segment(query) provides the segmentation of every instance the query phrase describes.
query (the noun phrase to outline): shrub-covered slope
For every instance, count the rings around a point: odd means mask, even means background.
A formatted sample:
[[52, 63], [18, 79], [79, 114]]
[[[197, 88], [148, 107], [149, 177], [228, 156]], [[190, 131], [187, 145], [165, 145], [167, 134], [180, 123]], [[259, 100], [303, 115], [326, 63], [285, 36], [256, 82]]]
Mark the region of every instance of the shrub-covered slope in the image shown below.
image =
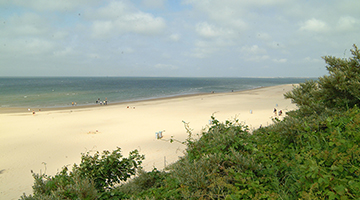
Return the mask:
[[[329, 56], [324, 57], [329, 74], [316, 81], [310, 81], [301, 84], [285, 95], [298, 105], [299, 109], [290, 113], [283, 121], [275, 121], [274, 125], [256, 130], [253, 134], [249, 134], [247, 128], [236, 122], [230, 122], [220, 123], [213, 118], [214, 125], [197, 141], [187, 141], [188, 148], [184, 157], [170, 168], [168, 173], [162, 172], [162, 177], [154, 187], [149, 186], [147, 190], [132, 194], [137, 197], [153, 197], [157, 199], [178, 199], [182, 198], [187, 199], [290, 199], [360, 199], [360, 110], [358, 106], [360, 102], [360, 54], [358, 49], [355, 45], [350, 59], [342, 59]], [[133, 182], [125, 186], [130, 193]]]
[[255, 130], [251, 135], [247, 127], [235, 120], [222, 123], [212, 117], [213, 124], [201, 136], [198, 140], [192, 139], [190, 130], [186, 124], [186, 129], [189, 133], [189, 137], [184, 143], [187, 147], [185, 154], [180, 160], [163, 171], [154, 170], [150, 172], [139, 171], [138, 175], [130, 181], [118, 187], [113, 184], [126, 179], [138, 169], [143, 157], [134, 152], [126, 159], [122, 157], [118, 150], [114, 153], [106, 152], [102, 157], [98, 154], [93, 157], [87, 154], [82, 156], [84, 163], [74, 167], [71, 173], [65, 169], [53, 178], [45, 175], [34, 174], [35, 179], [33, 196], [23, 196], [22, 199], [55, 199], [62, 195], [59, 199], [221, 199], [360, 199], [360, 107], [360, 53], [355, 45], [350, 59], [342, 59], [329, 56], [324, 57], [330, 75], [319, 78], [317, 81], [309, 81], [300, 85], [284, 96], [297, 104], [298, 110], [289, 112], [283, 121], [275, 120], [273, 125]]

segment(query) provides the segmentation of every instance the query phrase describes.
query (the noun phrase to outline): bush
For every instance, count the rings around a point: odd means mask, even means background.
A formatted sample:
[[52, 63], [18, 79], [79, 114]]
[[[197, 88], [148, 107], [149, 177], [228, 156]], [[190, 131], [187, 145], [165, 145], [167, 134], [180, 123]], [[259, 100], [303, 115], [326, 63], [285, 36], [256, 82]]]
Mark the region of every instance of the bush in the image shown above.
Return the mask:
[[98, 151], [92, 156], [87, 152], [86, 154], [82, 154], [80, 166], [74, 165], [71, 172], [65, 167], [53, 177], [45, 174], [39, 174], [33, 173], [34, 180], [33, 191], [33, 195], [27, 196], [24, 194], [20, 199], [95, 199], [113, 196], [124, 196], [122, 194], [109, 191], [114, 185], [122, 181], [126, 181], [131, 175], [135, 175], [137, 169], [141, 169], [141, 164], [144, 156], [139, 154], [137, 150], [130, 152], [128, 158], [122, 158], [121, 151], [119, 147], [112, 152], [107, 151], [103, 151], [102, 156]]
[[106, 189], [108, 189], [122, 181], [126, 181], [129, 177], [136, 174], [136, 170], [141, 167], [140, 166], [145, 156], [139, 154], [137, 150], [130, 152], [128, 158], [122, 158], [121, 149], [119, 147], [111, 153], [109, 151], [105, 150], [101, 156], [98, 151], [92, 156], [87, 152], [86, 154], [82, 154], [80, 166], [74, 165], [73, 170], [78, 171], [79, 175], [84, 178], [89, 178], [94, 181], [96, 189], [102, 192]]

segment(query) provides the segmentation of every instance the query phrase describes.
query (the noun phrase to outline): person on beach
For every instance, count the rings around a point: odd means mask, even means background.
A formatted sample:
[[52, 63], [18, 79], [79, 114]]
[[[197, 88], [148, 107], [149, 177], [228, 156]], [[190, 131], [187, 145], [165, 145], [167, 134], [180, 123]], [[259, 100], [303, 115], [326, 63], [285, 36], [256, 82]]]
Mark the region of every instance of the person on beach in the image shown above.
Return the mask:
[[274, 110], [275, 111], [273, 111], [275, 115], [276, 117], [277, 115], [277, 111], [275, 107]]
[[279, 111], [279, 116], [283, 115], [282, 114], [282, 110]]

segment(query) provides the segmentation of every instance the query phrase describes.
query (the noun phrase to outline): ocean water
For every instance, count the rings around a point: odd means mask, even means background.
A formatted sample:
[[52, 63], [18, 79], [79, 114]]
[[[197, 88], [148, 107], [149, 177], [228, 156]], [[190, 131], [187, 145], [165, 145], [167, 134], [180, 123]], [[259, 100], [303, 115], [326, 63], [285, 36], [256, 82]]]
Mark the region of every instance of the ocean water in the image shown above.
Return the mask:
[[209, 93], [213, 91], [217, 93], [226, 92], [246, 90], [262, 87], [286, 84], [292, 84], [304, 82], [309, 79], [301, 78], [174, 78], [124, 77], [53, 77], [19, 78], [0, 77], [0, 107], [36, 107], [40, 108], [53, 107], [64, 107], [71, 106], [73, 101], [80, 105], [95, 105], [98, 98], [103, 101], [106, 97], [109, 104], [122, 102], [151, 99], [184, 95], [193, 94]]

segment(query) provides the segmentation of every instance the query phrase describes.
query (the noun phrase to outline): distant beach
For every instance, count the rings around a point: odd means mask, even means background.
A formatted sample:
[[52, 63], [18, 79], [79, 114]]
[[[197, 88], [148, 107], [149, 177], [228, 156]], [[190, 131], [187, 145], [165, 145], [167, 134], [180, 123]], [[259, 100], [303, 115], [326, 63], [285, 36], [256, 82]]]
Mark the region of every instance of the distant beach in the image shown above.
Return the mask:
[[[111, 150], [121, 146], [124, 157], [132, 150], [137, 149], [146, 156], [143, 164], [144, 170], [150, 170], [154, 167], [161, 169], [177, 160], [183, 153], [185, 146], [176, 142], [170, 144], [169, 140], [172, 136], [180, 141], [184, 141], [188, 136], [184, 127], [183, 121], [188, 122], [195, 136], [208, 126], [210, 118], [213, 114], [219, 121], [236, 118], [248, 125], [250, 130], [271, 124], [274, 116], [273, 109], [282, 110], [284, 113], [297, 107], [288, 100], [284, 99], [283, 94], [293, 88], [293, 84], [286, 84], [249, 90], [220, 93], [210, 93], [169, 98], [161, 98], [143, 101], [133, 101], [104, 106], [77, 106], [62, 108], [47, 108], [33, 113], [25, 108], [21, 111], [11, 112], [11, 108], [4, 108], [8, 111], [0, 113], [0, 167], [0, 196], [5, 199], [17, 199], [24, 193], [31, 194], [33, 181], [30, 171], [32, 170], [36, 173], [44, 172], [53, 175], [66, 165], [70, 167], [74, 163], [79, 163], [81, 154], [88, 151], [96, 151]], [[156, 139], [156, 133], [161, 131], [163, 139]]]

